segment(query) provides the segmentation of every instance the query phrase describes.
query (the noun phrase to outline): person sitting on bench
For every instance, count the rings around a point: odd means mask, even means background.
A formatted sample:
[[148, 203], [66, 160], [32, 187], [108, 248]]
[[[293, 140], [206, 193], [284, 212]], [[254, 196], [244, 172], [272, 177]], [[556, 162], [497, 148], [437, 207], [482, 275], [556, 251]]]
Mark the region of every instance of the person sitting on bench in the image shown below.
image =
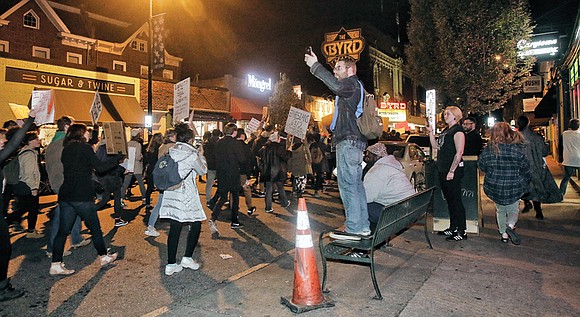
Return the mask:
[[367, 164], [372, 166], [363, 177], [363, 181], [365, 190], [371, 231], [373, 231], [385, 206], [401, 200], [416, 193], [411, 183], [404, 173], [401, 163], [392, 155], [388, 155], [385, 145], [381, 143], [377, 143], [368, 147], [365, 152], [364, 160]]

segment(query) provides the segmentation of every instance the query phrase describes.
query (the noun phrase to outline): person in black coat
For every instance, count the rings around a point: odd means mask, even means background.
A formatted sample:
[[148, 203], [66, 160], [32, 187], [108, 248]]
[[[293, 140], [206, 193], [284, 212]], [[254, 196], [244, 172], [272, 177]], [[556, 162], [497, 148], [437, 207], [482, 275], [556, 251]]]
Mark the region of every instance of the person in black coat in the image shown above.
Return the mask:
[[266, 196], [265, 213], [273, 213], [272, 205], [273, 185], [276, 185], [279, 195], [279, 199], [282, 206], [286, 208], [290, 205], [290, 201], [287, 199], [284, 188], [284, 183], [286, 179], [287, 169], [287, 162], [293, 153], [285, 148], [284, 144], [280, 143], [280, 135], [275, 131], [270, 137], [268, 142], [261, 148], [260, 153], [261, 168], [262, 178], [265, 183], [266, 189]]
[[222, 134], [221, 130], [214, 129], [211, 134], [211, 135], [207, 141], [203, 143], [203, 147], [205, 158], [206, 156], [207, 168], [208, 170], [206, 174], [206, 204], [209, 208], [212, 195], [212, 190], [213, 184], [216, 178], [216, 164], [215, 147]]
[[209, 207], [213, 210], [209, 223], [212, 234], [218, 234], [216, 223], [223, 205], [228, 199], [228, 193], [231, 198], [230, 204], [231, 210], [231, 228], [234, 229], [242, 228], [243, 226], [238, 219], [239, 199], [241, 167], [245, 161], [244, 152], [239, 141], [235, 139], [237, 132], [237, 126], [233, 123], [228, 123], [224, 129], [225, 136], [217, 142], [215, 147], [216, 169], [218, 184], [217, 196], [219, 197], [215, 205]]

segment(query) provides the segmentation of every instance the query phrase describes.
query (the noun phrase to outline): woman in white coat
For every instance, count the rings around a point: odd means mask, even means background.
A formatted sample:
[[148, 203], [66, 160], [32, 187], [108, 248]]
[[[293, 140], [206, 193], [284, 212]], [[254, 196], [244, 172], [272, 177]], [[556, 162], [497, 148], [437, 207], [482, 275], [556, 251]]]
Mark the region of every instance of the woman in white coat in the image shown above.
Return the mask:
[[[197, 186], [195, 181], [197, 176], [207, 173], [207, 164], [202, 149], [198, 150], [192, 144], [194, 140], [194, 132], [185, 124], [176, 124], [175, 129], [177, 143], [168, 151], [171, 157], [178, 165], [178, 171], [183, 180], [178, 188], [170, 190], [165, 190], [160, 210], [160, 218], [170, 219], [170, 227], [167, 244], [168, 252], [168, 263], [165, 268], [165, 275], [171, 275], [181, 271], [184, 267], [196, 270], [201, 266], [192, 259], [193, 252], [198, 242], [202, 221], [207, 219], [201, 203]], [[181, 260], [180, 264], [176, 264], [176, 257], [182, 225], [188, 225], [189, 229], [185, 253]]]

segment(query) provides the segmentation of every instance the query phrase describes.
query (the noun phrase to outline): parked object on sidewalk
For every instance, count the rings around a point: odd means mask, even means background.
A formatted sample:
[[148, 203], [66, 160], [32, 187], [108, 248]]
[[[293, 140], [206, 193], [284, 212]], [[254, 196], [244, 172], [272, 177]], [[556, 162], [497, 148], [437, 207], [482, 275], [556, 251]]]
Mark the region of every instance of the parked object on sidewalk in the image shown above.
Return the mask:
[[292, 299], [281, 297], [281, 304], [288, 306], [293, 313], [300, 313], [320, 308], [330, 307], [334, 307], [334, 302], [322, 294], [319, 278], [308, 216], [305, 199], [300, 197], [298, 202], [296, 235], [296, 242], [294, 266], [294, 285]]
[[[323, 269], [323, 276], [322, 289], [326, 292], [325, 288], [327, 279], [327, 260], [340, 260], [359, 263], [370, 264], [371, 268], [371, 277], [376, 294], [374, 299], [383, 300], [377, 281], [375, 272], [374, 255], [375, 249], [386, 241], [392, 236], [396, 234], [422, 218], [424, 219], [424, 232], [429, 248], [433, 249], [427, 231], [427, 214], [429, 207], [432, 203], [434, 188], [432, 187], [424, 191], [387, 206], [381, 214], [376, 227], [369, 239], [362, 239], [358, 241], [350, 240], [335, 240], [325, 243], [328, 239], [331, 231], [322, 232], [320, 236], [319, 243], [320, 253], [322, 257]], [[369, 253], [369, 257], [362, 257], [352, 256], [352, 252], [358, 252]]]

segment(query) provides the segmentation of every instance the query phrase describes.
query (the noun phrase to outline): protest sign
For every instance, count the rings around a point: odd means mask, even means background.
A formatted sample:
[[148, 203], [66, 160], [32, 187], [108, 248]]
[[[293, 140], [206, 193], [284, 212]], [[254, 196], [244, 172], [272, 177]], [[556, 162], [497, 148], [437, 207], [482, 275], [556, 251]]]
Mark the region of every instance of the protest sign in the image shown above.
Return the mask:
[[173, 123], [181, 122], [180, 121], [189, 117], [190, 91], [190, 79], [189, 77], [185, 79], [174, 85], [174, 90], [173, 113]]
[[100, 95], [97, 90], [95, 94], [92, 105], [90, 109], [90, 113], [93, 126], [97, 123], [103, 109], [103, 105], [101, 101]]
[[103, 122], [103, 130], [105, 134], [105, 138], [106, 144], [107, 154], [116, 154], [120, 152], [124, 155], [127, 155], [127, 144], [124, 129], [123, 122], [118, 121], [116, 122]]
[[246, 129], [246, 133], [249, 134], [253, 133], [253, 132], [257, 131], [258, 128], [260, 124], [260, 121], [254, 118], [251, 118], [250, 122], [247, 124]]
[[54, 100], [52, 90], [33, 90], [32, 95], [31, 108], [36, 110], [36, 116], [34, 121], [37, 125], [41, 125], [47, 123], [54, 123], [54, 113], [55, 115]]
[[291, 107], [289, 112], [284, 131], [302, 139], [306, 138], [306, 133], [310, 119], [311, 114], [310, 112], [293, 107]]

